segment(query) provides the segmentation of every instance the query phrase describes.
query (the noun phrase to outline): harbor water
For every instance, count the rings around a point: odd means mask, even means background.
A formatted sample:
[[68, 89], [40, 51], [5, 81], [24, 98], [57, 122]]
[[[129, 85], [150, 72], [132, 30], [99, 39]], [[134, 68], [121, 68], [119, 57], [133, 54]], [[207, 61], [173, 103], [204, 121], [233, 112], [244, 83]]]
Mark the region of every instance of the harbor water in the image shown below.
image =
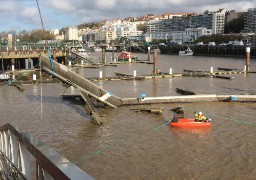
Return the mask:
[[[163, 115], [157, 115], [146, 112], [137, 112], [130, 110], [135, 106], [123, 106], [117, 109], [99, 107], [97, 110], [103, 119], [103, 126], [99, 127], [92, 123], [89, 116], [79, 102], [65, 100], [59, 95], [72, 93], [74, 89], [64, 87], [60, 83], [30, 84], [24, 86], [24, 91], [20, 91], [13, 86], [0, 85], [0, 109], [1, 115], [0, 124], [11, 123], [21, 131], [26, 131], [37, 137], [48, 146], [54, 148], [69, 160], [93, 177], [100, 180], [111, 179], [213, 179], [256, 179], [256, 122], [255, 113], [256, 103], [224, 102], [180, 103], [146, 105], [149, 107], [164, 107]], [[245, 94], [256, 95], [256, 73], [226, 75], [235, 77], [231, 80], [208, 77], [187, 77], [157, 78], [133, 81], [129, 80], [103, 81], [94, 83], [122, 98], [129, 97], [139, 97], [142, 92], [148, 96], [172, 96], [177, 95], [176, 88], [190, 89], [198, 94], [236, 95]], [[171, 67], [174, 73], [181, 73], [184, 69], [210, 71], [211, 67], [217, 72], [217, 67], [240, 69], [244, 69], [245, 58], [198, 57], [192, 56], [158, 55], [159, 71], [168, 73]], [[152, 74], [153, 65], [133, 63], [130, 64], [121, 64], [117, 66], [105, 66], [98, 69], [80, 68], [74, 68], [73, 71], [87, 78], [98, 77], [101, 70], [103, 77], [114, 77], [116, 72], [133, 75], [135, 69], [138, 75]], [[193, 118], [193, 111], [202, 111], [205, 115], [213, 120], [211, 128], [193, 129], [182, 129], [170, 127], [165, 123], [173, 117], [172, 109], [180, 105], [185, 109], [185, 117]], [[251, 58], [250, 71], [256, 71], [256, 60]], [[90, 53], [100, 62], [101, 53]], [[136, 54], [142, 58], [146, 59], [148, 54]], [[107, 63], [112, 54], [107, 52]]]

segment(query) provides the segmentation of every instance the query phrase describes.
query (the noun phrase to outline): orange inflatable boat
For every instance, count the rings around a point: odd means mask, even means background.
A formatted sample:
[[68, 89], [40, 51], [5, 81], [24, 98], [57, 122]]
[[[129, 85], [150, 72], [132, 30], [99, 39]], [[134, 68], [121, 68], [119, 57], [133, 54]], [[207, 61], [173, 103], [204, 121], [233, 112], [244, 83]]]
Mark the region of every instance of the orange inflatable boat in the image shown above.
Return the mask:
[[194, 128], [209, 127], [211, 127], [211, 123], [209, 122], [197, 122], [193, 119], [178, 119], [178, 122], [170, 122], [169, 125], [175, 127], [179, 127]]

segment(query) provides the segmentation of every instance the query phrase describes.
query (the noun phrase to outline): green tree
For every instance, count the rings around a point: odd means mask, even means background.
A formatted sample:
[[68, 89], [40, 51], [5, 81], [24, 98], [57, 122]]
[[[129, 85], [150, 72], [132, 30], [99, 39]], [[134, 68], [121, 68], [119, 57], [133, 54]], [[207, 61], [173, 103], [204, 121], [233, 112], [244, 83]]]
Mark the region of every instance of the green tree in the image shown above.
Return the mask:
[[37, 30], [33, 30], [30, 32], [24, 32], [23, 34], [19, 34], [18, 38], [22, 41], [31, 42], [37, 42], [41, 40], [53, 40], [55, 39], [54, 35], [49, 32], [50, 31]]
[[224, 31], [225, 34], [232, 33], [240, 33], [244, 28], [244, 14], [242, 14], [242, 15], [235, 19], [225, 24]]
[[147, 26], [144, 24], [141, 24], [137, 25], [137, 30], [139, 31], [143, 31], [143, 33], [145, 33], [147, 29]]

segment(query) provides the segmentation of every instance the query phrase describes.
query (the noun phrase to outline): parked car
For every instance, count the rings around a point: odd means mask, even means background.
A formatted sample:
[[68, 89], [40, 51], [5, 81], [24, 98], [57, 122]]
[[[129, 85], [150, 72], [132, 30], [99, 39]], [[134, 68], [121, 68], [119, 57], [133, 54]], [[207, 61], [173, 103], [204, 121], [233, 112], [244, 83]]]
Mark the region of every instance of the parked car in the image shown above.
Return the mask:
[[215, 46], [217, 44], [214, 42], [210, 42], [209, 41], [208, 46]]
[[203, 46], [204, 45], [203, 42], [197, 42], [197, 44], [195, 45], [199, 46]]

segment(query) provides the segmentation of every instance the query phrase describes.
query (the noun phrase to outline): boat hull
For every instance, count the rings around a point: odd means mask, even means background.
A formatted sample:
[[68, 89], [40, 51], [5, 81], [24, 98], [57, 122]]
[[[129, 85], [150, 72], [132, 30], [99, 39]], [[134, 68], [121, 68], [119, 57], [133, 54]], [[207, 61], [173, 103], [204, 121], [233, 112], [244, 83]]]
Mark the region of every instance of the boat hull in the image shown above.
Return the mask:
[[191, 52], [179, 51], [179, 55], [182, 56], [192, 56], [193, 54], [193, 52]]
[[[127, 58], [118, 57], [118, 61], [122, 61], [120, 62], [125, 61], [129, 61], [129, 58], [125, 57]], [[138, 57], [135, 57], [131, 58], [132, 61], [134, 61], [138, 60]]]
[[188, 128], [200, 128], [211, 127], [211, 123], [209, 122], [195, 122], [194, 119], [179, 119], [178, 122], [170, 122], [169, 125], [173, 127]]

